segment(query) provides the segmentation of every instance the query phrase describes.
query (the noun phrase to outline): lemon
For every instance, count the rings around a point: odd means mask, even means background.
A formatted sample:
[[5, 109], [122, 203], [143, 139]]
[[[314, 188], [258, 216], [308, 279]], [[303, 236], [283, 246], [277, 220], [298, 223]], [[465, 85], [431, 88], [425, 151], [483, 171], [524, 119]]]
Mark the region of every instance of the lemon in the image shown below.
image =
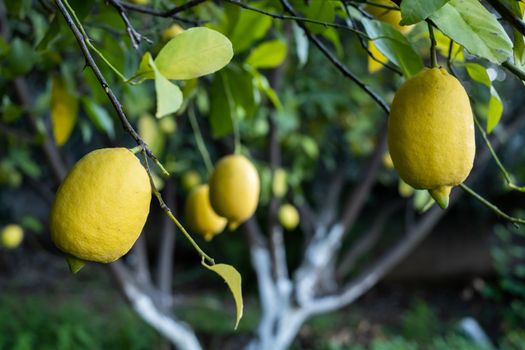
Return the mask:
[[0, 237], [1, 235], [1, 241], [3, 246], [9, 249], [13, 249], [18, 247], [22, 241], [24, 236], [23, 229], [19, 225], [13, 224], [5, 226], [1, 232]]
[[[395, 10], [379, 6], [369, 4], [365, 6], [365, 10], [371, 15], [381, 21], [387, 23], [391, 25], [401, 32], [406, 33], [410, 32], [413, 28], [413, 25], [404, 26], [400, 24], [401, 18], [401, 13], [399, 10]], [[374, 4], [382, 5], [388, 7], [398, 7], [393, 1], [387, 0], [374, 0]]]
[[260, 191], [260, 180], [256, 169], [252, 163], [245, 157], [241, 155], [230, 155], [221, 159], [217, 164], [212, 174], [209, 182], [210, 194], [210, 201], [213, 208], [217, 214], [228, 219], [230, 229], [234, 229], [241, 223], [245, 221], [252, 216], [256, 209], [258, 204]]
[[273, 174], [272, 189], [273, 194], [278, 198], [281, 198], [286, 194], [287, 190], [287, 173], [285, 169], [279, 168], [275, 170]]
[[417, 189], [427, 189], [442, 208], [447, 208], [451, 188], [463, 182], [472, 169], [475, 152], [475, 140], [472, 110], [467, 93], [459, 81], [442, 68], [426, 68], [402, 84], [394, 97], [388, 123], [388, 146], [395, 168], [406, 183]]
[[208, 242], [216, 235], [222, 232], [227, 224], [227, 220], [217, 215], [214, 211], [210, 204], [209, 195], [209, 186], [206, 184], [202, 184], [193, 190], [188, 197], [185, 204], [185, 218], [191, 230], [203, 236]]
[[151, 187], [146, 171], [134, 154], [126, 148], [105, 148], [91, 152], [79, 160], [66, 177], [58, 190], [51, 209], [50, 218], [51, 237], [56, 246], [64, 252], [78, 259], [103, 263], [108, 263], [116, 260], [128, 252], [140, 234], [148, 216], [151, 197]]
[[287, 230], [291, 231], [295, 229], [299, 223], [300, 219], [299, 213], [296, 208], [292, 205], [287, 203], [280, 206], [278, 213], [278, 218], [281, 225]]
[[182, 182], [182, 186], [185, 190], [189, 192], [201, 183], [201, 178], [198, 172], [194, 170], [190, 170], [183, 174], [181, 181]]
[[139, 5], [148, 5], [150, 2], [150, 0], [129, 0], [133, 3]]
[[382, 160], [382, 162], [385, 168], [390, 170], [394, 168], [394, 165], [390, 154], [387, 150], [383, 155]]
[[388, 58], [382, 54], [372, 40], [371, 39], [368, 43], [368, 49], [373, 56], [368, 55], [368, 70], [370, 73], [374, 73], [380, 70], [384, 67], [384, 64], [388, 63]]
[[168, 41], [173, 38], [177, 35], [183, 32], [184, 32], [184, 30], [181, 26], [177, 24], [173, 24], [165, 29], [162, 34], [162, 40], [164, 41]]

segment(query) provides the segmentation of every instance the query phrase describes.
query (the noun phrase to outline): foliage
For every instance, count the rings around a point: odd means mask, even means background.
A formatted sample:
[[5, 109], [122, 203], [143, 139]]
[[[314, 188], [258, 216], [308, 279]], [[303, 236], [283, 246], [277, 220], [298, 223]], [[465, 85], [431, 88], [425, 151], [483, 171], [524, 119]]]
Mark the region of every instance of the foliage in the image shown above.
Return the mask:
[[32, 297], [7, 294], [1, 294], [0, 299], [0, 349], [4, 350], [55, 349], [59, 350], [78, 349], [150, 349], [159, 342], [159, 337], [153, 330], [137, 318], [132, 311], [125, 307], [112, 308], [105, 313], [94, 313], [82, 303], [78, 301], [69, 300], [62, 303], [50, 303], [49, 298], [32, 294]]

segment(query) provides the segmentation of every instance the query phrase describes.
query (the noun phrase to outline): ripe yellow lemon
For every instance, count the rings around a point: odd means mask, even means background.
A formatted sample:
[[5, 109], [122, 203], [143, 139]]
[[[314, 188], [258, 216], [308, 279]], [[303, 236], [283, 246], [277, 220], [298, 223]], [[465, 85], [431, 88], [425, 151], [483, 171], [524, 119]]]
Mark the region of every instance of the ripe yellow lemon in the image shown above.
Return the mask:
[[374, 4], [385, 6], [386, 7], [376, 6], [368, 3], [365, 7], [365, 11], [374, 17], [383, 22], [390, 24], [398, 30], [403, 33], [407, 33], [414, 29], [412, 25], [405, 26], [400, 24], [401, 18], [401, 12], [398, 10], [390, 9], [387, 7], [395, 8], [399, 7], [392, 1], [388, 0], [374, 0]]
[[442, 68], [426, 68], [406, 81], [397, 92], [394, 98], [388, 122], [388, 146], [395, 168], [406, 183], [417, 189], [427, 189], [442, 208], [448, 207], [448, 198], [451, 188], [463, 182], [471, 171], [475, 154], [475, 138], [472, 111], [467, 93], [459, 81]]
[[299, 223], [300, 219], [299, 213], [296, 208], [292, 205], [287, 203], [282, 205], [279, 209], [278, 214], [278, 218], [281, 225], [287, 230], [291, 231], [295, 229]]
[[278, 167], [273, 174], [272, 189], [273, 194], [278, 198], [281, 198], [286, 194], [288, 186], [287, 185], [287, 173], [285, 169], [279, 168]]
[[21, 243], [23, 239], [24, 235], [23, 229], [19, 225], [11, 224], [4, 227], [0, 234], [1, 238], [1, 242], [3, 246], [9, 249], [13, 249], [18, 247]]
[[64, 252], [78, 259], [104, 263], [115, 261], [129, 251], [141, 232], [148, 216], [151, 197], [151, 188], [147, 172], [134, 154], [126, 148], [105, 148], [91, 152], [78, 161], [66, 177], [57, 192], [50, 214], [51, 237], [57, 247]]
[[202, 184], [193, 190], [188, 197], [185, 204], [185, 218], [191, 230], [203, 236], [208, 241], [223, 231], [227, 223], [226, 219], [217, 215], [211, 206], [209, 198], [209, 186], [206, 184]]
[[380, 70], [384, 67], [384, 64], [388, 63], [388, 58], [382, 54], [374, 43], [371, 39], [368, 43], [368, 49], [369, 51], [373, 56], [368, 55], [368, 70], [370, 73], [374, 73]]
[[217, 164], [212, 174], [209, 182], [210, 194], [210, 201], [213, 208], [217, 214], [228, 219], [230, 229], [234, 229], [241, 223], [245, 221], [252, 216], [256, 209], [258, 204], [260, 191], [260, 180], [256, 169], [252, 163], [245, 157], [241, 155], [230, 155], [221, 159]]

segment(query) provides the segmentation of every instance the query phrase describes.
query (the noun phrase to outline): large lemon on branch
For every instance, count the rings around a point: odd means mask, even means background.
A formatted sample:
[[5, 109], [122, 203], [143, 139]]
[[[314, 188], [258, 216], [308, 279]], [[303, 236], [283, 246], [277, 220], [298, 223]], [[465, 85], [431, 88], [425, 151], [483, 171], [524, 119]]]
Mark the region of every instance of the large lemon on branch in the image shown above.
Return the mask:
[[465, 180], [472, 169], [475, 152], [475, 137], [472, 110], [467, 93], [459, 81], [442, 68], [425, 68], [402, 85], [394, 97], [388, 123], [388, 146], [394, 166], [403, 180], [415, 189], [427, 189], [442, 208], [446, 208], [451, 189]]
[[91, 152], [78, 161], [66, 177], [57, 192], [50, 214], [50, 226], [52, 239], [58, 248], [69, 255], [80, 260], [108, 263], [116, 260], [128, 252], [140, 234], [148, 216], [151, 197], [151, 188], [147, 172], [133, 153], [125, 148], [105, 148]]

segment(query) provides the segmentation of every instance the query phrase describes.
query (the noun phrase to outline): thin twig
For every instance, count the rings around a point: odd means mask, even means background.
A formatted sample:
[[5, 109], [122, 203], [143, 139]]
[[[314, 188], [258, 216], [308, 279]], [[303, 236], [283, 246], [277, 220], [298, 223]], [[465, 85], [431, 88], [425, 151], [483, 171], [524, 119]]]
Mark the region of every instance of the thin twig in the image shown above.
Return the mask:
[[276, 19], [285, 20], [291, 20], [299, 22], [317, 24], [321, 25], [325, 27], [329, 27], [347, 30], [367, 39], [370, 39], [367, 34], [354, 28], [344, 25], [336, 23], [326, 22], [294, 15], [292, 16], [274, 13], [251, 6], [239, 0], [223, 0], [225, 1], [243, 8], [247, 10], [253, 11]]
[[213, 164], [210, 156], [205, 144], [195, 113], [192, 103], [188, 107], [188, 116], [194, 135], [197, 146], [202, 158], [209, 176], [213, 170]]
[[[304, 23], [299, 21], [295, 22], [303, 29], [308, 38], [343, 75], [353, 81], [381, 107], [386, 114], [389, 114], [390, 109], [388, 105], [381, 97], [362, 81], [339, 60], [315, 35], [311, 33]], [[290, 4], [288, 0], [281, 0], [281, 2], [286, 11], [295, 16], [298, 15]]]
[[525, 186], [521, 187], [514, 184], [509, 173], [503, 165], [496, 153], [485, 131], [481, 125], [476, 117], [474, 117], [474, 120], [479, 132], [482, 136], [482, 138], [488, 149], [492, 157], [496, 163], [501, 172], [504, 177], [507, 184], [510, 188], [521, 192], [525, 192]]
[[124, 23], [126, 27], [126, 30], [131, 41], [133, 47], [137, 50], [139, 49], [139, 45], [143, 37], [140, 33], [135, 30], [130, 20], [127, 15], [126, 10], [122, 5], [119, 0], [107, 0], [118, 12]]
[[513, 217], [505, 213], [496, 206], [487, 200], [476, 192], [463, 183], [459, 185], [460, 188], [480, 202], [489, 209], [491, 210], [499, 216], [504, 219], [515, 224], [525, 224], [525, 219]]
[[204, 21], [201, 21], [184, 18], [176, 15], [178, 13], [182, 12], [200, 4], [206, 0], [199, 0], [197, 1], [190, 1], [184, 5], [175, 7], [169, 10], [163, 11], [157, 10], [149, 7], [125, 2], [121, 1], [121, 5], [128, 10], [141, 13], [146, 14], [157, 17], [167, 18], [171, 18], [181, 22], [183, 22], [194, 25], [200, 25], [204, 23]]

